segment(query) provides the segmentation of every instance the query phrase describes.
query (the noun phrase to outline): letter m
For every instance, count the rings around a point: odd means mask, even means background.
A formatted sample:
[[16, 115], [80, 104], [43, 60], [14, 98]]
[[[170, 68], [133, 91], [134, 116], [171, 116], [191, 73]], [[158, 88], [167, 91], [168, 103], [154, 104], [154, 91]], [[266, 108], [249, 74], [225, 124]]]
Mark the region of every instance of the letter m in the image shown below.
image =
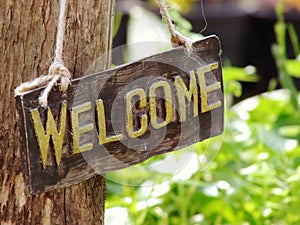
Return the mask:
[[186, 120], [186, 103], [185, 98], [188, 102], [192, 102], [193, 104], [193, 117], [199, 116], [198, 115], [198, 89], [195, 75], [194, 71], [190, 71], [189, 73], [190, 75], [190, 79], [189, 90], [180, 76], [176, 76], [175, 79], [175, 86], [177, 93], [179, 108], [180, 122], [182, 122]]
[[67, 102], [63, 102], [60, 114], [60, 119], [59, 132], [57, 128], [55, 120], [54, 120], [52, 112], [50, 108], [48, 108], [47, 112], [46, 131], [44, 128], [38, 109], [35, 109], [30, 112], [33, 125], [38, 144], [41, 158], [44, 170], [46, 165], [48, 152], [49, 151], [50, 137], [51, 135], [57, 165], [59, 165], [61, 160], [62, 151], [64, 136], [65, 132], [66, 122]]

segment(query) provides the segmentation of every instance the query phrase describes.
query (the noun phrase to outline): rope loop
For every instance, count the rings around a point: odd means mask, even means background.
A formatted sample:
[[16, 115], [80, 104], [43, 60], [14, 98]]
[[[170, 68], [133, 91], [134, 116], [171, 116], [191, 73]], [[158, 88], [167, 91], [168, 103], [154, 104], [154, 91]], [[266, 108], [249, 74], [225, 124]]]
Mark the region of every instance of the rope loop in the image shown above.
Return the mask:
[[54, 85], [60, 81], [60, 91], [65, 92], [70, 84], [71, 74], [64, 64], [62, 58], [63, 45], [65, 28], [65, 22], [66, 0], [60, 0], [60, 10], [57, 27], [56, 45], [55, 52], [54, 62], [50, 65], [49, 70], [47, 75], [43, 75], [33, 80], [34, 81], [25, 82], [15, 89], [15, 95], [21, 95], [27, 92], [32, 90], [46, 85], [46, 87], [41, 94], [39, 98], [39, 104], [44, 107], [46, 107], [48, 103], [47, 102], [48, 97], [50, 92]]
[[167, 25], [171, 35], [171, 41], [172, 47], [184, 46], [189, 54], [190, 53], [191, 53], [193, 49], [192, 42], [191, 40], [182, 34], [177, 31], [171, 19], [171, 17], [169, 13], [168, 8], [166, 5], [165, 0], [157, 0], [157, 1], [159, 5], [161, 14], [164, 19], [165, 17], [166, 23]]

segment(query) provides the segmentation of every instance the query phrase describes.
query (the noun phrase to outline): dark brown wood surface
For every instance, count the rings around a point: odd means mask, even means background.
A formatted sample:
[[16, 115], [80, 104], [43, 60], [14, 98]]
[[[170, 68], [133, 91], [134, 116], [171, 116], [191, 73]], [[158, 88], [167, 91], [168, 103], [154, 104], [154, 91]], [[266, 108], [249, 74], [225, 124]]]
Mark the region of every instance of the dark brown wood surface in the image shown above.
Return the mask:
[[[96, 74], [74, 80], [64, 96], [55, 88], [51, 91], [48, 101], [48, 108], [42, 108], [38, 103], [38, 97], [43, 89], [38, 89], [26, 94], [17, 97], [17, 104], [20, 117], [22, 121], [22, 147], [21, 156], [23, 160], [22, 168], [24, 172], [28, 193], [37, 193], [71, 185], [99, 174], [124, 168], [144, 161], [152, 156], [176, 150], [208, 138], [221, 134], [223, 130], [224, 102], [220, 53], [220, 45], [217, 37], [212, 36], [194, 43], [194, 51], [189, 56], [182, 46], [178, 48], [129, 64]], [[137, 99], [132, 111], [126, 111], [125, 102], [129, 99], [125, 97], [129, 92], [142, 89], [147, 96], [151, 87], [157, 86], [161, 80], [170, 87], [172, 99], [172, 121], [158, 129], [153, 128], [150, 110], [149, 95], [147, 99], [147, 106], [139, 107], [141, 99]], [[38, 109], [39, 115], [43, 124], [43, 129], [47, 132], [46, 124], [50, 108], [56, 123], [55, 128], [59, 129], [63, 104], [67, 104], [66, 125], [61, 158], [58, 165], [53, 148], [53, 139], [49, 144], [48, 160], [43, 163], [40, 154], [39, 144], [31, 115], [33, 111]], [[191, 78], [191, 74], [204, 68], [211, 68], [207, 65], [218, 65], [205, 73], [204, 84], [197, 80], [198, 100], [198, 116], [193, 116], [192, 103], [187, 101], [185, 107], [187, 117], [185, 121], [180, 122], [178, 98], [180, 94], [174, 85], [174, 78], [179, 75], [188, 89]], [[78, 146], [93, 145], [87, 151], [79, 153], [74, 144], [75, 129], [71, 114], [76, 108], [84, 109], [77, 117], [80, 129], [86, 126], [93, 126], [89, 131], [79, 133]], [[162, 99], [167, 94], [159, 87], [156, 91], [155, 105], [157, 118], [166, 119], [166, 101]], [[135, 138], [130, 138], [126, 127], [129, 113], [133, 115], [133, 132], [141, 128], [141, 115], [147, 118], [147, 131]], [[104, 121], [106, 126], [107, 138], [117, 135], [122, 135], [121, 140], [100, 145], [98, 136], [101, 129], [99, 121]], [[98, 117], [96, 103], [100, 99], [102, 100], [105, 111], [105, 120]], [[219, 83], [220, 88], [208, 93], [205, 99], [200, 95], [205, 87]], [[208, 110], [204, 110], [202, 101], [206, 101], [210, 104], [221, 103], [218, 107]], [[86, 104], [90, 106], [86, 108], [81, 107]]]

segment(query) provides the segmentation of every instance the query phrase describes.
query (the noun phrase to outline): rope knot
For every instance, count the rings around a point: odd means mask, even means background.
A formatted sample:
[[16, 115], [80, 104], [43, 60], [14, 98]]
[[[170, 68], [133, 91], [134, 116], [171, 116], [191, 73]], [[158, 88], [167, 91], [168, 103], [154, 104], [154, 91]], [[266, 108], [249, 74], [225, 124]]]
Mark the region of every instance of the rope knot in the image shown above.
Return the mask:
[[51, 65], [49, 69], [49, 75], [51, 78], [50, 82], [48, 84], [41, 94], [41, 95], [39, 98], [39, 102], [42, 107], [46, 107], [48, 102], [47, 100], [50, 92], [53, 86], [59, 81], [60, 81], [60, 91], [65, 92], [70, 84], [71, 74], [68, 69], [63, 65], [65, 64], [55, 61], [51, 64]]
[[175, 31], [171, 33], [171, 41], [172, 47], [184, 46], [189, 54], [191, 52], [193, 48], [192, 41], [177, 31]]
[[41, 106], [46, 107], [47, 105], [47, 100], [50, 92], [53, 86], [60, 80], [61, 84], [60, 85], [60, 91], [65, 92], [67, 89], [70, 83], [71, 75], [69, 71], [64, 65], [62, 59], [63, 44], [65, 28], [65, 22], [66, 0], [60, 0], [60, 12], [57, 27], [57, 33], [56, 42], [55, 57], [54, 61], [51, 65], [49, 69], [49, 76], [53, 77], [53, 79], [52, 79], [44, 90], [39, 98], [39, 102]]
[[70, 71], [65, 67], [63, 63], [57, 62], [56, 61], [52, 63], [49, 69], [49, 75], [55, 76], [59, 76], [59, 79], [61, 83], [60, 86], [60, 91], [65, 92], [67, 89], [70, 83], [71, 75]]
[[15, 95], [20, 95], [39, 87], [46, 86], [46, 87], [41, 94], [39, 98], [39, 102], [42, 107], [46, 107], [48, 103], [47, 99], [52, 88], [56, 83], [60, 81], [60, 90], [64, 93], [67, 89], [70, 83], [71, 78], [71, 74], [68, 69], [64, 65], [62, 60], [63, 40], [64, 40], [65, 22], [66, 0], [60, 0], [60, 10], [57, 28], [56, 45], [54, 62], [51, 65], [49, 69], [48, 74], [39, 77], [32, 81], [24, 83], [17, 87], [15, 91]]

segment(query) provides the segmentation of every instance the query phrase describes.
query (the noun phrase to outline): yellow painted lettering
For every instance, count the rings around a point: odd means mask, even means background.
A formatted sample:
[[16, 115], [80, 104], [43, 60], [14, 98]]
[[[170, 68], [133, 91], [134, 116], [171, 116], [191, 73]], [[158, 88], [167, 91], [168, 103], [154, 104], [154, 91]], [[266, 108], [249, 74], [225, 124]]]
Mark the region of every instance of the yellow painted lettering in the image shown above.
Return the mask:
[[66, 122], [67, 104], [65, 101], [62, 105], [60, 115], [60, 119], [59, 132], [58, 130], [50, 108], [48, 108], [47, 113], [46, 132], [43, 126], [38, 109], [35, 109], [30, 112], [33, 125], [38, 144], [41, 158], [43, 167], [45, 169], [49, 147], [50, 137], [51, 135], [55, 155], [55, 159], [58, 166], [59, 166], [61, 159], [62, 153], [63, 143], [65, 132]]
[[90, 110], [91, 110], [91, 102], [87, 102], [87, 103], [82, 104], [73, 108], [72, 107], [71, 114], [72, 130], [73, 142], [73, 149], [74, 147], [73, 153], [76, 154], [83, 152], [89, 151], [93, 149], [93, 143], [89, 143], [82, 145], [80, 145], [80, 136], [85, 133], [92, 131], [94, 128], [94, 124], [90, 123], [84, 126], [80, 127], [79, 118], [79, 114], [86, 112]]
[[[149, 93], [150, 110], [151, 124], [155, 129], [159, 129], [163, 127], [168, 125], [171, 122], [172, 118], [173, 109], [171, 88], [167, 81], [159, 81], [154, 83], [150, 86]], [[160, 121], [162, 122], [158, 122], [156, 104], [156, 96], [157, 98], [156, 90], [161, 87], [164, 93], [165, 111], [165, 117], [164, 121], [161, 117]]]
[[123, 137], [123, 135], [121, 134], [116, 135], [109, 137], [107, 137], [106, 124], [106, 122], [105, 113], [103, 100], [99, 99], [96, 102], [96, 108], [98, 120], [98, 124], [99, 132], [98, 136], [99, 144], [105, 144], [113, 142], [120, 141]]
[[179, 104], [179, 108], [180, 122], [182, 122], [186, 120], [186, 103], [185, 98], [189, 102], [193, 101], [193, 115], [194, 117], [198, 116], [198, 91], [195, 74], [193, 70], [190, 73], [190, 79], [189, 90], [186, 86], [183, 80], [180, 76], [176, 76], [174, 82], [177, 93], [178, 102]]
[[217, 62], [216, 62], [200, 68], [196, 71], [196, 73], [198, 76], [200, 86], [201, 106], [201, 111], [202, 113], [207, 112], [214, 109], [219, 107], [222, 105], [221, 101], [217, 101], [213, 103], [210, 104], [207, 97], [207, 93], [212, 92], [221, 88], [221, 86], [220, 82], [216, 82], [208, 86], [207, 87], [206, 80], [206, 76], [205, 78], [206, 73], [210, 72], [216, 69], [218, 69], [219, 66]]
[[136, 138], [142, 135], [147, 131], [148, 127], [148, 119], [147, 114], [143, 114], [139, 116], [140, 118], [140, 128], [137, 130], [135, 130], [133, 122], [133, 114], [132, 112], [133, 104], [132, 100], [134, 96], [138, 96], [139, 98], [139, 107], [142, 108], [147, 106], [147, 102], [146, 95], [144, 90], [140, 88], [131, 91], [127, 93], [126, 98], [126, 113], [127, 117], [126, 128], [127, 133], [130, 138]]

